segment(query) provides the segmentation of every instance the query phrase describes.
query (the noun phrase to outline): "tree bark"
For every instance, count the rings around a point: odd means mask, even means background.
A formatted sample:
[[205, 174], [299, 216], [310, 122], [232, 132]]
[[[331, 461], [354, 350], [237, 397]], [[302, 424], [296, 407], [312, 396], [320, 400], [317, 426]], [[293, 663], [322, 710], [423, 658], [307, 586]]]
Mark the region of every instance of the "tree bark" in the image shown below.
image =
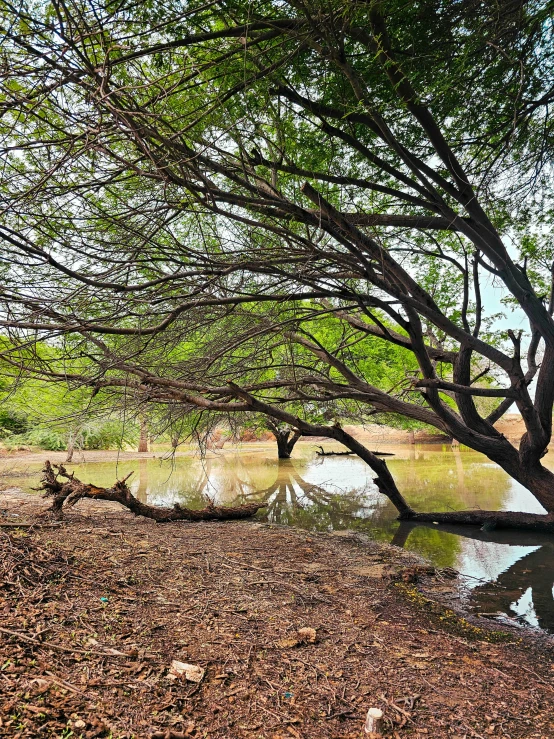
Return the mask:
[[138, 448], [138, 453], [143, 453], [148, 452], [148, 423], [145, 417], [141, 417], [140, 422], [140, 434]]
[[452, 524], [459, 525], [484, 526], [496, 529], [516, 528], [522, 530], [549, 533], [554, 533], [554, 514], [541, 515], [521, 512], [470, 510], [468, 511], [442, 512], [418, 513], [414, 512], [400, 514], [398, 519], [404, 522], [423, 523]]
[[75, 428], [69, 432], [67, 442], [67, 446], [66, 463], [72, 462], [73, 457], [81, 429], [80, 425], [79, 427]]
[[264, 504], [254, 503], [236, 507], [222, 507], [211, 504], [200, 510], [188, 509], [176, 504], [171, 508], [147, 505], [133, 496], [125, 481], [131, 476], [117, 482], [110, 488], [103, 488], [90, 484], [86, 484], [75, 478], [73, 473], [69, 474], [62, 465], [53, 465], [47, 460], [41, 487], [45, 492], [45, 497], [53, 497], [51, 512], [58, 517], [62, 517], [63, 507], [71, 507], [83, 498], [116, 502], [128, 508], [132, 513], [149, 518], [161, 523], [180, 520], [197, 521], [236, 520], [253, 516]]
[[296, 443], [301, 436], [299, 433], [288, 430], [280, 430], [275, 428], [271, 430], [275, 437], [277, 442], [278, 454], [278, 459], [290, 459], [292, 451]]
[[511, 475], [522, 484], [529, 489], [542, 506], [550, 513], [554, 513], [554, 474], [549, 470], [543, 466], [539, 462], [532, 466], [527, 466], [523, 461], [519, 472]]
[[67, 451], [65, 462], [68, 463], [72, 462], [73, 455], [75, 449], [76, 437], [71, 431], [68, 438]]

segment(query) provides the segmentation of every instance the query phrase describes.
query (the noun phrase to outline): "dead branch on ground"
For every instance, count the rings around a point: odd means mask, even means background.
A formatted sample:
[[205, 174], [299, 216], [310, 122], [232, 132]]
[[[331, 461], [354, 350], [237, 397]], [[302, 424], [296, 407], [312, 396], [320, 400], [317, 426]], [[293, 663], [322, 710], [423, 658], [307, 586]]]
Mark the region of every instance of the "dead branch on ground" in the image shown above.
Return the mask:
[[44, 467], [40, 490], [45, 490], [45, 497], [53, 497], [53, 502], [50, 511], [58, 518], [62, 517], [63, 508], [71, 507], [84, 498], [117, 502], [129, 509], [132, 513], [152, 519], [160, 523], [180, 520], [195, 521], [234, 520], [252, 517], [260, 508], [264, 507], [263, 503], [252, 503], [235, 507], [214, 506], [211, 502], [203, 509], [197, 510], [185, 508], [177, 503], [171, 508], [149, 505], [138, 500], [131, 492], [126, 483], [130, 475], [118, 481], [110, 488], [103, 488], [83, 482], [74, 477], [74, 473], [68, 473], [63, 465], [52, 465], [48, 460]]

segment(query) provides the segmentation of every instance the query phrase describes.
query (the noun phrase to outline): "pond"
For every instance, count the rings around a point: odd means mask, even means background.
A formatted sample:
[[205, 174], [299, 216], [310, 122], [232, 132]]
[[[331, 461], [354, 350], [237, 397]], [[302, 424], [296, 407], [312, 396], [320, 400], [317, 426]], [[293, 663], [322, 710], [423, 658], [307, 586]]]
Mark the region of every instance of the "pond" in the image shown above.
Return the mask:
[[[466, 575], [467, 604], [477, 612], [509, 619], [554, 632], [554, 538], [544, 535], [502, 531], [483, 532], [474, 527], [398, 524], [394, 507], [376, 490], [370, 469], [357, 457], [318, 457], [313, 443], [298, 443], [291, 460], [278, 460], [273, 444], [249, 444], [240, 448], [211, 452], [203, 459], [193, 453], [168, 459], [151, 457], [117, 462], [93, 462], [70, 465], [80, 479], [107, 486], [132, 471], [131, 489], [142, 501], [157, 505], [171, 505], [177, 502], [189, 507], [204, 507], [207, 495], [218, 504], [231, 505], [261, 500], [267, 505], [258, 515], [259, 519], [313, 530], [328, 531], [351, 529], [420, 553], [439, 567], [452, 567]], [[385, 447], [395, 455], [386, 459], [401, 491], [416, 510], [458, 510], [477, 507], [488, 509], [543, 512], [531, 494], [483, 456], [469, 450], [431, 445]], [[2, 480], [4, 485], [15, 485], [30, 491], [38, 482], [40, 464], [29, 465], [11, 460], [11, 467], [27, 470], [29, 477], [12, 476], [4, 469]]]

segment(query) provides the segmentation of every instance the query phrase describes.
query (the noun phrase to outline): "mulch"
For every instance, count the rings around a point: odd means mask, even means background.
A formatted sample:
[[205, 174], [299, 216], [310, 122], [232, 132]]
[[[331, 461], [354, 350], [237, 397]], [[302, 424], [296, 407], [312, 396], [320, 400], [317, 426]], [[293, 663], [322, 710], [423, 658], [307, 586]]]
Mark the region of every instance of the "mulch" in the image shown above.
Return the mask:
[[[443, 602], [442, 593], [456, 593], [449, 572], [435, 572], [410, 554], [354, 534], [331, 536], [249, 522], [156, 524], [113, 507], [81, 503], [56, 528], [0, 529], [0, 736], [15, 739], [34, 737], [138, 739], [222, 738], [253, 739], [361, 739], [368, 707], [383, 709], [385, 737], [546, 739], [554, 735], [552, 641], [527, 638], [521, 630], [500, 631], [468, 621]], [[170, 676], [172, 660], [194, 664], [206, 671], [200, 684]]]

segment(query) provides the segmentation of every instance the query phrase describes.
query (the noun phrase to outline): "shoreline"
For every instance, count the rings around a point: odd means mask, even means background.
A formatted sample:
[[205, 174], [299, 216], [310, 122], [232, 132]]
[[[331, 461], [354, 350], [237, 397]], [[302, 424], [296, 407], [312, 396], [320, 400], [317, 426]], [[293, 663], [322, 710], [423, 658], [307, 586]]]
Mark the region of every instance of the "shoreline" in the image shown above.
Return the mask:
[[[435, 570], [414, 554], [349, 531], [314, 533], [283, 526], [246, 522], [160, 524], [133, 516], [119, 506], [86, 500], [67, 512], [60, 526], [26, 531], [0, 530], [3, 567], [22, 549], [41, 575], [34, 584], [25, 580], [24, 560], [10, 569], [0, 593], [1, 626], [17, 635], [0, 634], [2, 696], [0, 702], [0, 737], [64, 736], [151, 739], [155, 736], [254, 739], [359, 739], [368, 707], [384, 710], [387, 737], [436, 738], [481, 736], [547, 738], [554, 733], [550, 709], [554, 638], [524, 629], [493, 626], [460, 611], [457, 584], [450, 571]], [[50, 503], [31, 495], [12, 494], [2, 500], [6, 521], [16, 510], [30, 522], [46, 520], [39, 516]], [[206, 671], [201, 683], [167, 679], [172, 659], [194, 664]], [[301, 628], [316, 630], [314, 639], [298, 636]], [[21, 578], [23, 596], [7, 584]]]
[[[361, 442], [370, 448], [380, 448], [383, 452], [395, 448], [406, 450], [426, 446], [451, 446], [451, 440], [446, 435], [424, 430], [412, 432], [369, 423], [366, 427], [346, 425], [345, 429]], [[148, 452], [139, 452], [132, 450], [93, 450], [75, 451], [75, 460], [69, 464], [75, 465], [99, 461], [122, 461], [169, 457], [174, 456], [178, 458], [199, 455], [199, 448], [193, 444], [184, 444], [174, 454], [168, 444], [154, 444], [154, 448]], [[0, 450], [0, 462], [19, 461], [37, 463], [48, 460], [57, 463], [64, 463], [66, 451], [22, 450]], [[225, 442], [225, 446], [220, 449], [210, 448], [206, 450], [206, 455], [251, 452], [269, 449], [277, 449], [274, 439], [244, 441], [237, 443]], [[517, 414], [507, 414], [496, 424], [496, 428], [513, 443], [517, 444], [525, 430], [521, 416]], [[303, 437], [297, 442], [296, 449], [323, 444], [332, 449], [343, 448], [338, 442], [321, 437]], [[550, 446], [554, 447], [554, 440]]]

